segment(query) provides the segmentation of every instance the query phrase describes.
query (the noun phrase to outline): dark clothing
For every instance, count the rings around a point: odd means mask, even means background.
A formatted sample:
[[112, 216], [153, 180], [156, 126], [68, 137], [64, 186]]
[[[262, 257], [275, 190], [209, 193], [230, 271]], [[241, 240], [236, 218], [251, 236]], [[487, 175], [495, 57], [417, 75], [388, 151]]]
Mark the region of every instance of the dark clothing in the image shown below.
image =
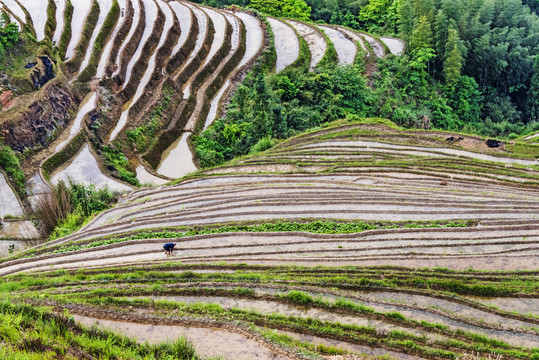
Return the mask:
[[171, 251], [174, 250], [175, 244], [173, 243], [168, 243], [164, 245], [164, 249], [167, 251]]

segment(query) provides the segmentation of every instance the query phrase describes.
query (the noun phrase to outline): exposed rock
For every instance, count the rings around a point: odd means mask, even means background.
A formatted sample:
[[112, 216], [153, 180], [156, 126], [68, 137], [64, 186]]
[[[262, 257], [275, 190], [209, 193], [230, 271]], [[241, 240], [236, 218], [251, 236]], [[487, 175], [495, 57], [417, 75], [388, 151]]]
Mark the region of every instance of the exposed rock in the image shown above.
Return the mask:
[[456, 137], [452, 136], [447, 138], [446, 137], [446, 141], [451, 142], [456, 142], [464, 140], [464, 138], [462, 137]]
[[34, 63], [29, 63], [24, 67], [28, 69], [35, 67], [37, 64], [37, 62], [32, 62]]
[[37, 90], [44, 86], [45, 84], [56, 76], [54, 70], [54, 64], [48, 56], [40, 56], [39, 59], [39, 64], [35, 68], [31, 75], [31, 78], [35, 88]]
[[34, 148], [39, 145], [46, 146], [51, 140], [52, 136], [57, 129], [62, 127], [69, 122], [70, 116], [70, 110], [77, 107], [79, 102], [71, 91], [57, 84], [51, 84], [51, 86], [44, 90], [43, 95], [36, 101], [28, 106], [28, 107], [19, 117], [5, 121], [0, 123], [0, 135], [9, 146], [15, 150], [21, 152], [28, 148]]
[[0, 104], [3, 109], [6, 109], [10, 107], [12, 102], [11, 100], [12, 94], [12, 93], [11, 89], [0, 94]]
[[502, 145], [503, 145], [502, 141], [491, 139], [487, 139], [486, 144], [489, 148], [496, 148], [501, 146]]

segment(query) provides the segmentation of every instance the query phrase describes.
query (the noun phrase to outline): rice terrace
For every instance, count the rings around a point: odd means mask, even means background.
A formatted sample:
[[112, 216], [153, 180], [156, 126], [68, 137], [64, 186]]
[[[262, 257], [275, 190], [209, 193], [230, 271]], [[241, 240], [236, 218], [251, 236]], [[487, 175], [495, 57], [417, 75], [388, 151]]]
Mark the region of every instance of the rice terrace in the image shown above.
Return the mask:
[[539, 20], [539, 1], [535, 0], [23, 0], [0, 0], [0, 359], [132, 359], [313, 360], [392, 359], [539, 359]]

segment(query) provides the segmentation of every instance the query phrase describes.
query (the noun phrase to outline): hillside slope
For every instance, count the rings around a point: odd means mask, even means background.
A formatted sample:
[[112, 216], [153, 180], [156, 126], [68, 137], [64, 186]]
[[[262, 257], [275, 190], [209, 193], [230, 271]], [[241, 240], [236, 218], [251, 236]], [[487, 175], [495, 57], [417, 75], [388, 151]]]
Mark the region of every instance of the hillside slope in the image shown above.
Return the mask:
[[[310, 359], [339, 354], [351, 359], [359, 354], [368, 358], [473, 359], [499, 355], [510, 358], [533, 359], [539, 340], [537, 329], [537, 282], [539, 226], [539, 168], [536, 161], [514, 156], [509, 147], [488, 149], [483, 138], [431, 131], [405, 131], [381, 119], [349, 119], [287, 140], [267, 151], [241, 158], [224, 166], [199, 172], [173, 185], [135, 191], [122, 199], [115, 208], [103, 212], [77, 233], [33, 248], [0, 262], [0, 297], [19, 302], [47, 305], [68, 310], [79, 323], [116, 330], [142, 341], [157, 342], [186, 334], [200, 354], [211, 356], [220, 354], [232, 359]], [[167, 241], [179, 244], [173, 255], [163, 255], [163, 246]]]

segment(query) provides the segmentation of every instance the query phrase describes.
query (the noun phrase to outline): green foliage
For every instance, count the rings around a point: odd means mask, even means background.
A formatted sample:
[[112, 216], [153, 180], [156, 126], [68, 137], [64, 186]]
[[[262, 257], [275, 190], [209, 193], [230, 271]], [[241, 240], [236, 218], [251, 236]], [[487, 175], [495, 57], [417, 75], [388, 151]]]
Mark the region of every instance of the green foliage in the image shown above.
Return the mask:
[[171, 102], [171, 91], [164, 89], [161, 101], [144, 120], [143, 125], [135, 128], [136, 129], [127, 130], [126, 135], [136, 152], [141, 153], [145, 152], [154, 141], [157, 134], [162, 125], [161, 120], [165, 111]]
[[87, 185], [70, 182], [70, 199], [73, 209], [79, 210], [83, 216], [88, 217], [95, 213], [106, 209], [116, 200], [116, 196], [106, 188], [99, 189], [94, 184]]
[[129, 359], [137, 360], [148, 359], [163, 359], [200, 360], [192, 345], [183, 336], [173, 342], [167, 342], [156, 345], [140, 344], [126, 337], [96, 328], [87, 329], [76, 324], [72, 317], [62, 316], [52, 313], [49, 309], [26, 305], [19, 305], [5, 301], [0, 304], [0, 355], [2, 359], [17, 360], [52, 360], [60, 358], [70, 358]]
[[6, 54], [6, 52], [10, 50], [19, 40], [19, 32], [18, 25], [14, 23], [10, 23], [5, 26], [0, 28], [0, 60], [3, 60]]
[[110, 169], [115, 171], [118, 178], [129, 183], [133, 185], [139, 185], [138, 180], [129, 163], [125, 155], [122, 151], [115, 147], [107, 145], [103, 145], [101, 149], [106, 163]]
[[18, 192], [20, 196], [25, 196], [25, 181], [26, 179], [21, 167], [19, 160], [12, 149], [8, 146], [4, 144], [0, 138], [0, 168], [4, 169], [8, 176], [10, 181]]
[[301, 291], [291, 291], [284, 295], [284, 298], [290, 300], [295, 303], [301, 305], [307, 305], [311, 304], [314, 300], [311, 296]]
[[261, 139], [251, 148], [250, 153], [254, 153], [264, 151], [268, 149], [269, 149], [275, 145], [275, 143], [272, 138], [268, 136]]
[[528, 114], [530, 118], [535, 121], [539, 121], [539, 56], [536, 56], [533, 69], [533, 74], [528, 92]]
[[48, 0], [47, 15], [47, 20], [45, 26], [45, 34], [47, 38], [52, 39], [56, 28], [56, 19], [55, 17], [57, 9], [56, 2], [53, 0]]
[[395, 28], [397, 16], [396, 11], [396, 6], [391, 6], [394, 4], [394, 0], [369, 0], [360, 10], [357, 19], [362, 27], [370, 31], [379, 33], [385, 31], [382, 29]]
[[80, 131], [66, 146], [44, 161], [42, 165], [43, 172], [46, 179], [48, 179], [51, 173], [56, 169], [65, 163], [74, 156], [80, 149], [84, 144], [86, 140], [86, 135], [84, 131]]
[[64, 13], [64, 28], [60, 40], [59, 44], [57, 44], [58, 48], [58, 52], [61, 59], [62, 60], [65, 58], [66, 52], [70, 42], [72, 36], [72, 32], [71, 25], [74, 8], [70, 0], [66, 0], [66, 7]]
[[311, 9], [305, 2], [304, 0], [251, 0], [250, 7], [268, 15], [280, 17], [292, 18], [307, 21], [310, 19]]
[[56, 239], [70, 234], [76, 231], [94, 215], [99, 212], [106, 209], [116, 201], [116, 195], [111, 192], [107, 188], [99, 189], [94, 185], [90, 185], [78, 184], [70, 181], [69, 186], [63, 182], [59, 182], [57, 186], [53, 189], [52, 196], [42, 198], [38, 203], [37, 217], [40, 218], [43, 227], [47, 231], [50, 239]]
[[[310, 222], [285, 222], [267, 223], [256, 225], [231, 225], [218, 227], [202, 228], [197, 227], [193, 228], [184, 228], [175, 230], [155, 231], [141, 231], [132, 235], [118, 238], [114, 237], [93, 241], [81, 245], [74, 244], [53, 248], [52, 253], [60, 253], [115, 244], [129, 241], [147, 239], [166, 239], [179, 238], [198, 235], [237, 232], [306, 232], [324, 234], [334, 234], [357, 233], [368, 230], [394, 228], [398, 228], [398, 225], [390, 225], [382, 226], [361, 222], [362, 221], [342, 223], [318, 220]], [[405, 228], [427, 228], [450, 227], [464, 227], [469, 226], [469, 222], [459, 221], [446, 223], [430, 223], [424, 224], [412, 223], [408, 223], [403, 226]]]
[[369, 113], [373, 101], [363, 76], [355, 67], [327, 67], [314, 72], [309, 72], [303, 67], [286, 70], [277, 75], [267, 73], [267, 69], [257, 65], [238, 89], [232, 100], [226, 118], [217, 120], [203, 133], [193, 139], [196, 156], [203, 167], [215, 166], [235, 157], [246, 154], [260, 141], [265, 138], [283, 139], [326, 122], [336, 120], [350, 113], [363, 116]]

